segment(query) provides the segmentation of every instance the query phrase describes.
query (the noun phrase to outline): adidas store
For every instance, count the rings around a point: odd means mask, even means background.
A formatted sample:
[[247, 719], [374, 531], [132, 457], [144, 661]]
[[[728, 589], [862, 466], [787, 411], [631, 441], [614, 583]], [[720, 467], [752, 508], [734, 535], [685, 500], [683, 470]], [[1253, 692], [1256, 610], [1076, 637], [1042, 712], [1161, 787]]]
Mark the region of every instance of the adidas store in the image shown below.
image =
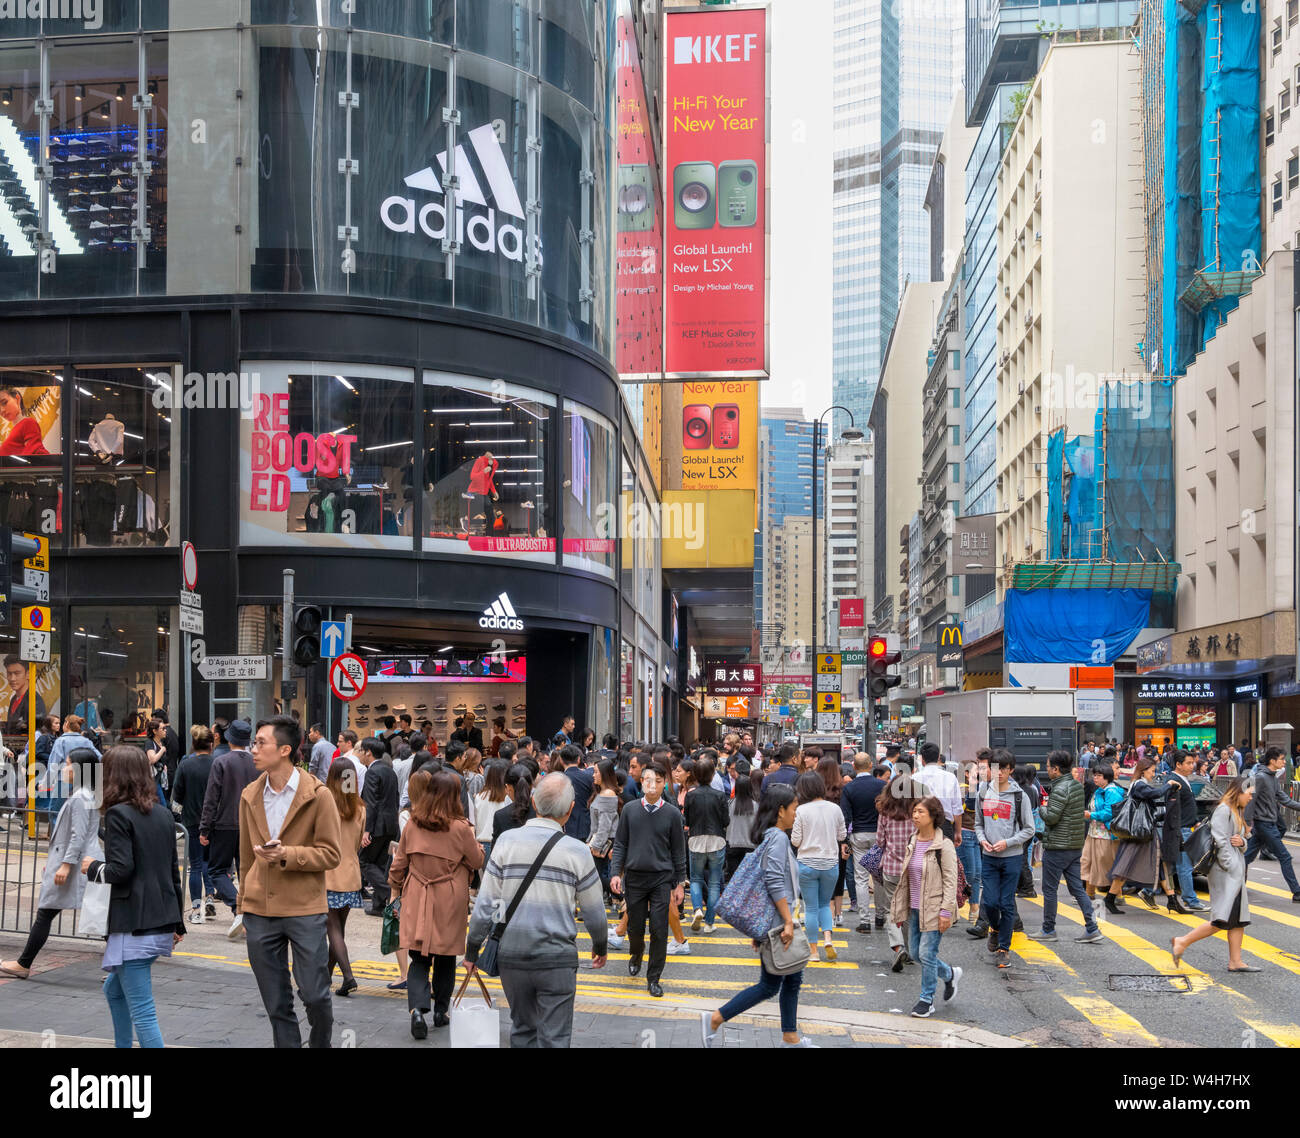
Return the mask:
[[[618, 650], [626, 610], [619, 568], [620, 450], [644, 462], [613, 368], [613, 0], [432, 0], [428, 3], [255, 0], [118, 0], [98, 28], [43, 16], [0, 23], [0, 386], [13, 387], [29, 453], [0, 453], [0, 490], [19, 523], [51, 537], [55, 653], [41, 695], [49, 710], [68, 710], [103, 687], [96, 640], [111, 625], [149, 702], [181, 721], [189, 665], [194, 717], [266, 713], [282, 694], [278, 660], [268, 682], [206, 685], [196, 669], [201, 655], [270, 654], [278, 648], [283, 569], [294, 569], [297, 600], [354, 619], [354, 643], [418, 681], [421, 661], [441, 655], [467, 669], [496, 651], [524, 661], [504, 701], [480, 691], [448, 695], [449, 706], [524, 707], [528, 731], [552, 733], [566, 711], [600, 731], [615, 729]], [[197, 546], [205, 631], [186, 662], [180, 646], [177, 565], [183, 540]], [[339, 720], [319, 666], [287, 698], [306, 718]], [[431, 712], [438, 698], [410, 691], [359, 703], [424, 703]], [[90, 640], [91, 652], [76, 651], [64, 632]]]

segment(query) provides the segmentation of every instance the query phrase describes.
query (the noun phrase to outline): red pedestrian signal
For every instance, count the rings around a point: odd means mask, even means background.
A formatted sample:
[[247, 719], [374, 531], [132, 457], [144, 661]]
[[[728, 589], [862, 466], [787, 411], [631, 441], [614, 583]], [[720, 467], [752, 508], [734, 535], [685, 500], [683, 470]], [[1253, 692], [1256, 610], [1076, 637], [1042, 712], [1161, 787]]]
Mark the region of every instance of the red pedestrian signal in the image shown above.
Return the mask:
[[887, 643], [885, 637], [872, 637], [869, 643], [868, 651], [869, 657], [873, 660], [883, 656], [887, 653]]
[[890, 673], [889, 669], [901, 660], [901, 652], [889, 652], [885, 637], [872, 637], [868, 645], [869, 667], [868, 695], [874, 700], [886, 697], [890, 689], [901, 683], [901, 677]]

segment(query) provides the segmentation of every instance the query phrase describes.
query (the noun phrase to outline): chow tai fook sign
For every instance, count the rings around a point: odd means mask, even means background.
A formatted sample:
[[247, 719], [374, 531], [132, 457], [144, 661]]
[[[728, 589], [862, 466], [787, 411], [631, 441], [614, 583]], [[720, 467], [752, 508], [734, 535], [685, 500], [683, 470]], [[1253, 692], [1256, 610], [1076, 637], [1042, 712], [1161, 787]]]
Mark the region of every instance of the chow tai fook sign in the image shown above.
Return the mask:
[[767, 234], [768, 8], [730, 8], [721, 11], [670, 10], [666, 14], [666, 76], [664, 109], [667, 207], [665, 211], [666, 271], [665, 370], [673, 378], [719, 375], [765, 377], [767, 373]]
[[763, 684], [761, 666], [753, 664], [742, 664], [736, 661], [718, 658], [708, 658], [706, 666], [705, 685], [710, 696], [761, 697]]

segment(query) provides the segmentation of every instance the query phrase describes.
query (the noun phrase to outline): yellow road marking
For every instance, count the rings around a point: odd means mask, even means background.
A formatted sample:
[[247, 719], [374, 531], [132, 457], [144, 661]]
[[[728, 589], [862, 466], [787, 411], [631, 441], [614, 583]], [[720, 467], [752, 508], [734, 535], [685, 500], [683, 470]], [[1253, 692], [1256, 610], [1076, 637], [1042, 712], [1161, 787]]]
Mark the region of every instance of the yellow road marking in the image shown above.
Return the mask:
[[[1293, 960], [1275, 947], [1248, 934], [1243, 937], [1243, 951], [1248, 952], [1293, 974], [1300, 975], [1300, 962]], [[1189, 928], [1196, 928], [1206, 922], [1198, 917], [1173, 914], [1169, 918]], [[1219, 939], [1226, 942], [1226, 931], [1216, 930], [1210, 939]]]
[[[1085, 985], [1083, 994], [1068, 993], [1059, 988], [1054, 989], [1071, 1007], [1100, 1030], [1105, 1039], [1122, 1044], [1155, 1046], [1159, 1041], [1132, 1016]], [[1027, 963], [1059, 969], [1071, 978], [1080, 979], [1074, 969], [1043, 943], [1033, 941], [1023, 934], [1013, 934], [1011, 948]]]
[[1248, 894], [1253, 891], [1261, 892], [1273, 896], [1289, 899], [1293, 896], [1289, 889], [1282, 889], [1264, 884], [1257, 881], [1247, 879], [1247, 888]]
[[[753, 952], [751, 938], [741, 936], [735, 937], [719, 937], [715, 935], [697, 935], [690, 943], [701, 946], [738, 946], [746, 948]], [[838, 949], [846, 949], [849, 945], [847, 940], [834, 940], [830, 943]], [[578, 932], [577, 939], [590, 941], [590, 935], [585, 932]], [[610, 924], [610, 931], [613, 931], [614, 925]]]

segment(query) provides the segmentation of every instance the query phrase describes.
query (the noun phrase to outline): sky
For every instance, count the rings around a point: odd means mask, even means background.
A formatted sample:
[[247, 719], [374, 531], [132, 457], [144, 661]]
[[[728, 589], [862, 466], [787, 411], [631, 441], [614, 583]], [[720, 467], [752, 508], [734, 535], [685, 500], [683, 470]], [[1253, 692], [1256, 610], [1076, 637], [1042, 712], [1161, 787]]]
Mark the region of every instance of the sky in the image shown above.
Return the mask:
[[832, 3], [828, 0], [770, 0], [772, 52], [770, 148], [770, 284], [769, 305], [771, 378], [763, 390], [764, 407], [803, 407], [810, 418], [830, 406], [832, 383], [832, 185], [833, 158], [832, 71]]

